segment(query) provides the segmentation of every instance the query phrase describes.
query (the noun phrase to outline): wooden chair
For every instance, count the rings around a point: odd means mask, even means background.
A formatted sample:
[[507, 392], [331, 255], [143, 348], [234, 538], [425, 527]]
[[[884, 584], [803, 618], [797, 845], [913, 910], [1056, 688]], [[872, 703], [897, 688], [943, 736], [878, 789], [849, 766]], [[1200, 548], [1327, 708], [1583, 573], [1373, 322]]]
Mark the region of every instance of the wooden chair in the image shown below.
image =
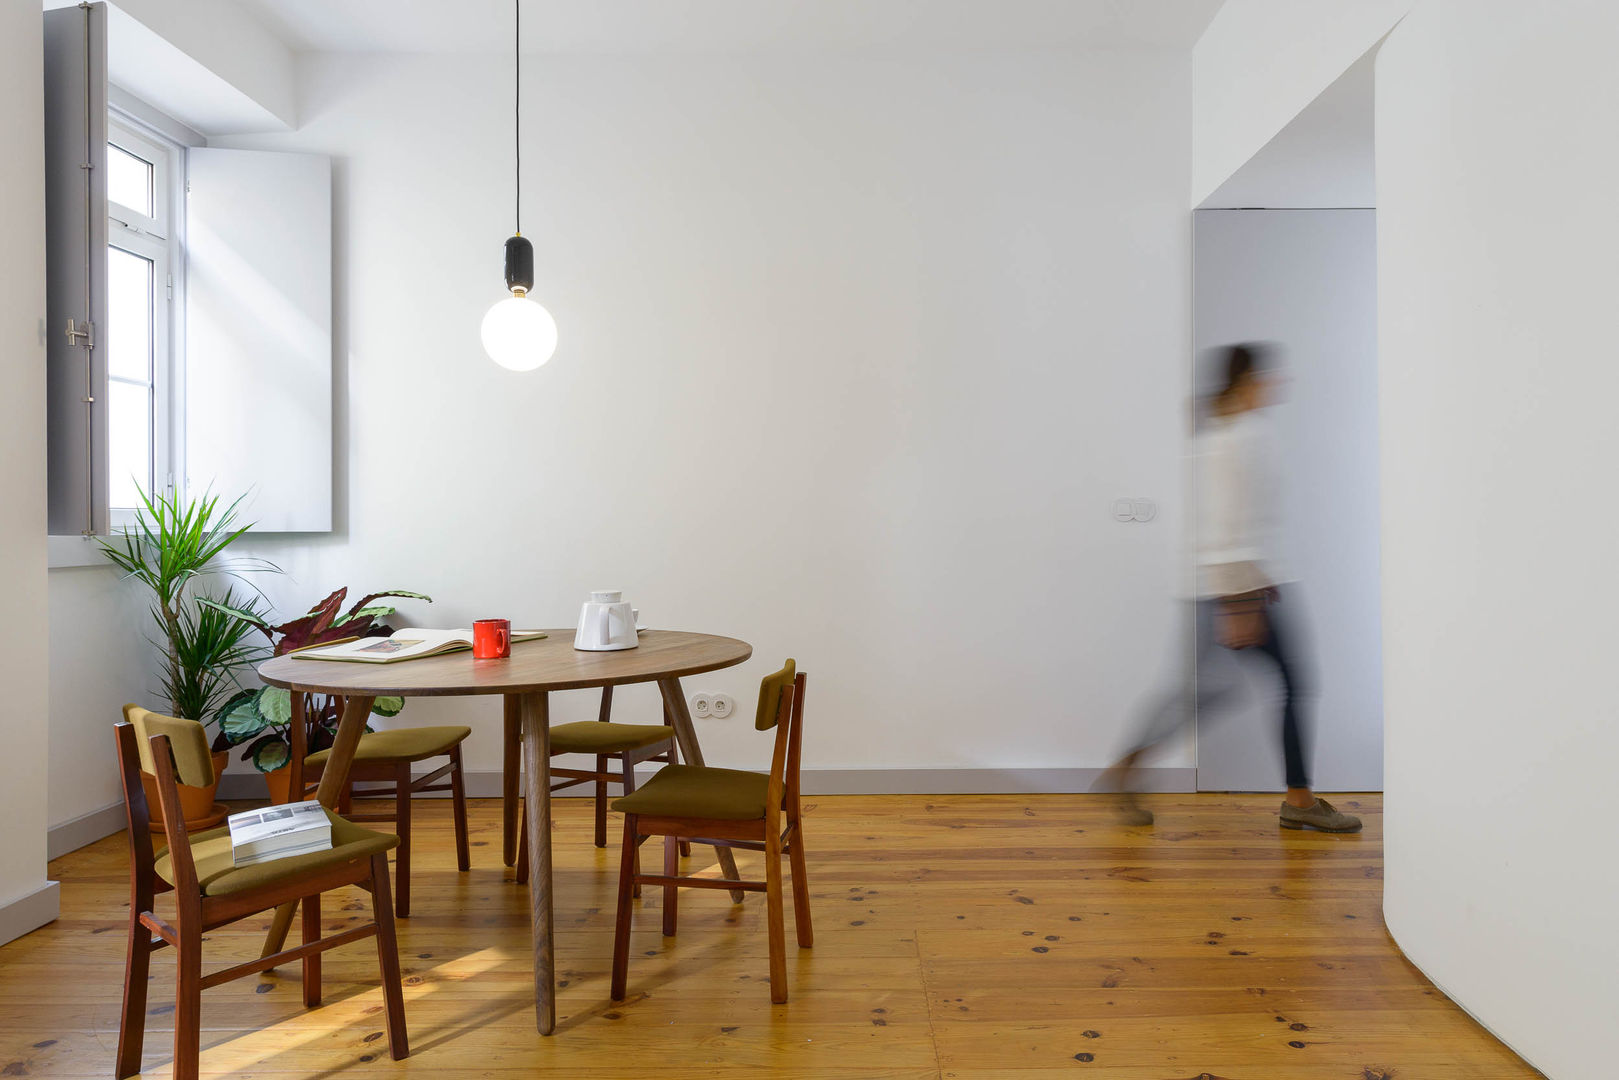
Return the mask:
[[[133, 705], [124, 706], [125, 721], [115, 725], [131, 855], [131, 898], [126, 973], [115, 1070], [118, 1080], [140, 1073], [151, 953], [167, 945], [175, 950], [177, 962], [173, 1072], [175, 1080], [194, 1080], [199, 1076], [201, 990], [295, 960], [302, 960], [304, 1001], [308, 1007], [320, 1004], [320, 952], [369, 937], [376, 937], [390, 1055], [396, 1060], [409, 1056], [401, 977], [389, 891], [386, 852], [397, 844], [396, 837], [359, 827], [331, 813], [332, 849], [235, 868], [227, 826], [187, 835], [175, 783], [207, 786], [214, 778], [207, 738], [201, 723], [159, 715]], [[202, 975], [202, 940], [206, 932], [291, 901], [302, 902], [302, 940], [299, 946]], [[321, 936], [320, 893], [357, 884], [372, 894], [373, 920], [329, 936]], [[160, 815], [171, 846], [155, 852], [149, 825], [151, 813], [141, 783], [142, 771], [156, 778]], [[176, 896], [173, 925], [154, 914], [154, 895], [170, 891]]]
[[[635, 764], [648, 761], [673, 764], [679, 760], [672, 725], [623, 724], [611, 722], [612, 686], [603, 688], [597, 721], [583, 721], [555, 726], [549, 730], [551, 757], [569, 754], [595, 756], [595, 769], [551, 768], [551, 793], [588, 783], [594, 783], [595, 846], [606, 848], [607, 784], [619, 784], [625, 795], [636, 790]], [[525, 807], [518, 815], [519, 828], [516, 874], [518, 883], [526, 883], [529, 878]], [[613, 761], [620, 764], [616, 774], [608, 768]], [[683, 845], [682, 853], [690, 855], [689, 845]]]
[[[625, 999], [633, 891], [639, 885], [663, 886], [663, 934], [675, 935], [679, 886], [766, 892], [771, 1002], [787, 1001], [781, 855], [790, 856], [797, 943], [801, 949], [813, 946], [802, 835], [800, 793], [801, 729], [806, 678], [789, 658], [784, 668], [762, 680], [756, 716], [756, 730], [776, 730], [770, 774], [679, 764], [665, 767], [635, 792], [614, 801], [612, 807], [625, 815], [610, 995], [615, 1002]], [[720, 878], [678, 876], [676, 838], [704, 844], [745, 848], [765, 852], [765, 881], [738, 882]], [[641, 842], [653, 835], [666, 837], [662, 875], [640, 873], [637, 855]]]
[[[399, 841], [396, 857], [396, 889], [395, 911], [398, 918], [409, 918], [411, 849], [411, 799], [417, 794], [450, 790], [459, 871], [468, 872], [470, 864], [466, 800], [460, 745], [472, 731], [463, 725], [393, 729], [362, 734], [339, 805], [339, 812], [353, 822], [393, 821]], [[330, 752], [324, 749], [304, 758], [306, 784], [318, 779]], [[416, 779], [411, 773], [414, 762], [448, 756], [448, 763]], [[367, 801], [389, 799], [395, 803], [391, 809], [352, 811], [355, 798]], [[354, 790], [354, 782], [386, 782], [389, 786]]]

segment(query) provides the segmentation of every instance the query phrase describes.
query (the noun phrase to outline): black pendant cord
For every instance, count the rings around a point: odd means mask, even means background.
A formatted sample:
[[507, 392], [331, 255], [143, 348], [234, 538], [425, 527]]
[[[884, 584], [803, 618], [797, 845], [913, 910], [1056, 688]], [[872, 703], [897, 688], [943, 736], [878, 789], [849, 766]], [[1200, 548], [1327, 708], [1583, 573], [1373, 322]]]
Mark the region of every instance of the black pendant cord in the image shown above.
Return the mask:
[[521, 54], [520, 29], [520, 0], [514, 0], [514, 53], [515, 91], [514, 96], [514, 159], [516, 167], [515, 203], [516, 231], [505, 243], [505, 283], [514, 295], [526, 295], [534, 286], [534, 261], [532, 244], [521, 233], [521, 118], [520, 70]]
[[521, 98], [520, 91], [521, 83], [520, 70], [521, 60], [520, 17], [520, 0], [514, 0], [514, 153], [516, 181], [515, 194], [516, 235], [521, 235], [521, 155], [520, 132]]

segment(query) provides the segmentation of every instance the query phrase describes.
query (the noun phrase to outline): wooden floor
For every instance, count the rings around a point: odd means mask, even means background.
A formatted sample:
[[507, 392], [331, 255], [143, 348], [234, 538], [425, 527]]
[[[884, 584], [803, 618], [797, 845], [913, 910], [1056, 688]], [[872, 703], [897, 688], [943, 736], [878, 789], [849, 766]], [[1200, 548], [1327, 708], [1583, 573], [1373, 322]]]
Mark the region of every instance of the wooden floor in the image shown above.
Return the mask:
[[[235, 1077], [384, 1076], [629, 1078], [853, 1077], [1027, 1080], [1092, 1073], [1114, 1080], [1475, 1080], [1538, 1076], [1446, 999], [1400, 956], [1381, 923], [1381, 807], [1374, 797], [1343, 800], [1368, 820], [1359, 837], [1279, 831], [1274, 797], [1150, 796], [1160, 822], [1153, 830], [1116, 826], [1100, 796], [819, 797], [805, 820], [817, 943], [812, 951], [789, 950], [790, 1003], [769, 1004], [761, 895], [734, 909], [724, 892], [683, 891], [679, 937], [661, 938], [655, 889], [638, 908], [627, 1003], [607, 999], [615, 859], [592, 845], [583, 801], [560, 799], [556, 817], [559, 1032], [543, 1039], [533, 1029], [526, 897], [500, 862], [498, 802], [473, 803], [473, 872], [455, 872], [447, 803], [419, 803], [413, 914], [399, 929], [412, 1058], [388, 1060], [371, 942], [327, 954], [324, 1007], [302, 1008], [297, 967], [204, 992], [202, 1073]], [[55, 861], [63, 908], [59, 921], [0, 949], [0, 1076], [112, 1076], [128, 894], [121, 835]], [[146, 1075], [168, 1076], [173, 968], [159, 953], [147, 1026]], [[265, 919], [209, 936], [220, 963], [257, 955]], [[328, 927], [359, 915], [360, 893], [328, 906]]]

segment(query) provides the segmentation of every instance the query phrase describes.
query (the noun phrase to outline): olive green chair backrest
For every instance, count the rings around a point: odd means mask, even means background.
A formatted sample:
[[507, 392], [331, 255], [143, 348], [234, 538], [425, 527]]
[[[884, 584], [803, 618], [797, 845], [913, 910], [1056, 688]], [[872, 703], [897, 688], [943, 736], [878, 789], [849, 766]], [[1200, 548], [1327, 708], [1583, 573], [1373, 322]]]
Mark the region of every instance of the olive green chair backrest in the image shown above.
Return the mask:
[[774, 728], [778, 721], [782, 692], [794, 683], [796, 672], [795, 660], [789, 658], [782, 669], [764, 678], [761, 682], [755, 724], [756, 730], [765, 731]]
[[160, 734], [168, 737], [178, 783], [205, 788], [215, 780], [211, 753], [205, 729], [201, 722], [159, 714], [133, 704], [123, 706], [124, 717], [134, 727], [142, 771], [153, 776], [157, 772], [149, 739]]

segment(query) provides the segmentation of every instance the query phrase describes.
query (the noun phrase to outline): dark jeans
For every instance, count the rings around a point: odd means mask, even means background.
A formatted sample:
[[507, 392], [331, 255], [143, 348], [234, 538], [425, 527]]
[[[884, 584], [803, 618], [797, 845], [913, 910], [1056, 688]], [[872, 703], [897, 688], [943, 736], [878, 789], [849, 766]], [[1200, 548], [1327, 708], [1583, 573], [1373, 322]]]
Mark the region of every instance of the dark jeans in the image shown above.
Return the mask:
[[[1282, 691], [1280, 732], [1288, 787], [1310, 787], [1303, 708], [1311, 695], [1294, 612], [1289, 610], [1289, 602], [1297, 599], [1294, 588], [1278, 589], [1279, 599], [1266, 609], [1267, 635], [1263, 644], [1231, 652], [1235, 657], [1266, 656], [1279, 674]], [[1208, 723], [1238, 687], [1233, 681], [1209, 675], [1209, 660], [1218, 647], [1214, 624], [1218, 601], [1197, 601], [1192, 625], [1195, 638], [1194, 663], [1175, 689], [1148, 708], [1133, 754], [1164, 741], [1198, 720]]]

